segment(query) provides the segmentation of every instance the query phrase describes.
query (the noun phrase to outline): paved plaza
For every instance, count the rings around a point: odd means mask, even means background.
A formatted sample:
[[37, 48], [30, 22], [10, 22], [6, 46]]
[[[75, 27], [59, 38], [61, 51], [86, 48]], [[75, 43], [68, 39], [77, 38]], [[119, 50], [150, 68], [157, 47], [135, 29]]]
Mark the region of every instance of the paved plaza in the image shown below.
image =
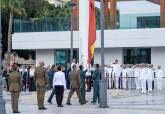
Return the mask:
[[[99, 105], [90, 103], [92, 99], [92, 93], [87, 93], [87, 97], [88, 103], [84, 105], [79, 105], [78, 100], [76, 94], [74, 94], [72, 100], [72, 104], [71, 106], [65, 105], [67, 96], [68, 94], [68, 90], [65, 90], [65, 94], [63, 103], [65, 107], [59, 108], [57, 107], [56, 102], [54, 97], [53, 100], [53, 104], [49, 104], [47, 103], [47, 99], [50, 93], [50, 91], [47, 92], [45, 101], [46, 107], [49, 109], [43, 111], [39, 110], [38, 109], [36, 102], [36, 93], [28, 93], [30, 92], [25, 93], [21, 93], [21, 96], [19, 102], [19, 109], [21, 112], [21, 114], [147, 114], [145, 113], [152, 114], [165, 114], [165, 91], [154, 91], [150, 93], [146, 94], [141, 94], [140, 92], [132, 90], [108, 90], [108, 102], [109, 108], [98, 108]], [[4, 92], [4, 97], [6, 101], [6, 110], [7, 114], [12, 114], [10, 98], [10, 93]]]

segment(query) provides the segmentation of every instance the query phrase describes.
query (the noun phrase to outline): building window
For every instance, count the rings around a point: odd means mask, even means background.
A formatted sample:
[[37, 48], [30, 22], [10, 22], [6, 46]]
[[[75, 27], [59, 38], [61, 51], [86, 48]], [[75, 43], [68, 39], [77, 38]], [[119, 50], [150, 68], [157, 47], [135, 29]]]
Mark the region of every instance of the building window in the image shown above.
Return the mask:
[[[56, 50], [55, 54], [55, 58], [56, 64], [55, 62], [56, 65], [61, 64], [59, 65], [67, 66], [68, 63], [70, 63], [70, 50], [66, 49], [67, 50]], [[76, 49], [77, 50], [73, 50], [73, 58], [75, 58], [78, 62], [78, 50]]]
[[151, 62], [151, 49], [149, 48], [131, 48], [129, 49], [125, 49], [123, 50], [124, 58], [124, 64], [133, 64], [146, 63], [150, 64]]
[[62, 51], [56, 51], [56, 64], [58, 65], [59, 64], [64, 65], [67, 61], [67, 57], [68, 59], [66, 51], [60, 50]]
[[137, 17], [137, 28], [159, 28], [160, 26], [160, 16], [147, 16], [143, 17]]

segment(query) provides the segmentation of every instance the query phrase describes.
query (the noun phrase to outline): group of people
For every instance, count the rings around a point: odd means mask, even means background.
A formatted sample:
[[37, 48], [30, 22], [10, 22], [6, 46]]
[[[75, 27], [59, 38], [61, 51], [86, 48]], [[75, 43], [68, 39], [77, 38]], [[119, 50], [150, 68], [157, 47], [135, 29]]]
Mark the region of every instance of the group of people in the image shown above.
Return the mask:
[[108, 83], [107, 87], [109, 88], [122, 89], [132, 89], [141, 90], [142, 93], [147, 93], [147, 91], [150, 92], [157, 86], [158, 91], [159, 90], [162, 90], [162, 85], [163, 77], [163, 72], [161, 68], [161, 66], [159, 66], [155, 69], [154, 69], [152, 64], [139, 64], [131, 65], [133, 64], [124, 65], [120, 65], [118, 64], [118, 60], [114, 60], [116, 61], [111, 65], [105, 67], [105, 78], [107, 79]]
[[[36, 89], [34, 81], [34, 66], [25, 66], [23, 65], [19, 67], [19, 65], [17, 65], [17, 68], [21, 76], [22, 81], [22, 85], [21, 90], [26, 92], [27, 91], [36, 91]], [[8, 78], [10, 73], [12, 69], [10, 68], [11, 69], [4, 68], [3, 71], [3, 77], [4, 77], [6, 82], [5, 85], [7, 91], [9, 91]]]
[[[69, 72], [65, 72], [65, 70], [63, 66], [59, 65], [55, 66], [56, 65], [52, 65], [51, 69], [48, 69], [44, 67], [44, 63], [42, 60], [40, 63], [39, 61], [39, 66], [28, 71], [24, 68], [21, 71], [14, 62], [12, 66], [12, 70], [9, 75], [8, 78], [8, 82], [9, 90], [11, 93], [11, 98], [13, 113], [19, 113], [18, 108], [18, 101], [20, 93], [22, 90], [26, 90], [27, 86], [27, 82], [26, 80], [29, 74], [32, 79], [37, 92], [37, 100], [38, 108], [39, 110], [43, 110], [47, 109], [44, 105], [44, 100], [47, 87], [48, 88], [52, 90], [52, 91], [48, 99], [48, 103], [52, 103], [52, 99], [54, 95], [56, 96], [56, 100], [58, 107], [63, 107], [63, 103], [62, 102], [63, 100], [64, 90], [69, 88], [70, 89], [66, 103], [68, 105], [72, 105], [71, 102], [72, 95], [76, 92], [78, 97], [79, 101], [80, 104], [84, 104], [87, 102], [86, 97], [86, 92], [90, 92], [91, 90], [91, 86], [93, 86], [93, 100], [90, 102], [93, 103], [100, 102], [99, 87], [99, 81], [101, 78], [101, 68], [99, 64], [95, 64], [95, 66], [94, 67], [88, 66], [87, 69], [84, 69], [84, 66], [76, 64], [75, 62], [72, 63], [70, 67]], [[155, 82], [153, 83], [154, 79], [156, 79], [156, 82], [158, 90], [162, 90], [162, 86], [163, 72], [160, 65], [157, 69], [153, 69], [153, 65], [149, 64], [123, 65], [118, 64], [118, 60], [114, 60], [116, 61], [112, 65], [106, 66], [105, 67], [105, 78], [107, 81], [107, 88], [124, 89], [132, 89], [141, 90], [143, 94], [144, 93], [151, 92], [153, 89], [153, 85], [155, 86]], [[68, 85], [69, 82], [69, 87], [67, 87]]]
[[[44, 105], [44, 101], [46, 90], [48, 86], [48, 85], [52, 84], [52, 89], [53, 87], [52, 93], [56, 95], [56, 100], [58, 107], [63, 107], [63, 103], [62, 105], [64, 91], [66, 88], [66, 79], [65, 74], [63, 70], [63, 67], [60, 65], [57, 66], [53, 65], [52, 66], [51, 70], [48, 71], [44, 66], [44, 62], [42, 60], [40, 63], [39, 61], [39, 66], [35, 68], [33, 74], [35, 75], [33, 76], [37, 94], [37, 102], [38, 108], [39, 110], [43, 110], [47, 109]], [[72, 105], [71, 102], [72, 95], [76, 92], [79, 100], [79, 103], [83, 105], [84, 104], [89, 101], [86, 100], [86, 74], [84, 70], [82, 65], [80, 65], [77, 69], [77, 65], [76, 64], [72, 64], [71, 67], [71, 71], [69, 72], [69, 76], [68, 76], [70, 84], [70, 89], [67, 100], [66, 104], [68, 105]], [[10, 73], [8, 78], [9, 90], [11, 94], [11, 101], [13, 113], [20, 113], [18, 110], [18, 101], [20, 93], [22, 90], [23, 84], [22, 74], [19, 70], [16, 63], [15, 62], [12, 66], [12, 69]], [[95, 64], [96, 67], [92, 74], [93, 86], [93, 99], [91, 102], [91, 103], [95, 103], [100, 101], [99, 92], [99, 81], [101, 77], [101, 73], [99, 67], [100, 67], [99, 64]], [[50, 77], [48, 75], [50, 75], [50, 74], [54, 76], [52, 77], [51, 77], [53, 80], [54, 81], [50, 82], [51, 81]], [[48, 102], [51, 103], [50, 99], [48, 99]]]

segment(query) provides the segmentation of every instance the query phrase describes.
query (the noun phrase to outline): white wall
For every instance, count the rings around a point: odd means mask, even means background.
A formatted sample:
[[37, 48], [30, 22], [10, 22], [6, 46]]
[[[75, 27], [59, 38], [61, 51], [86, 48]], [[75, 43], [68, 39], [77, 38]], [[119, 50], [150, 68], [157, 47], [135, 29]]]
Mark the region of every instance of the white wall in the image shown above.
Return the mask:
[[[106, 30], [105, 33], [105, 47], [115, 48], [116, 47], [154, 47], [165, 46], [165, 37], [164, 39], [165, 33], [165, 28], [154, 28], [150, 29], [131, 29], [113, 30]], [[101, 42], [100, 37], [100, 32], [97, 32], [97, 39], [96, 46], [98, 47], [102, 47], [100, 46]]]
[[[165, 37], [164, 39], [165, 33], [165, 28], [153, 28], [151, 29], [132, 29], [112, 30], [105, 30], [105, 47], [107, 48], [126, 47], [156, 47], [165, 46]], [[70, 32], [66, 31], [62, 31], [64, 32], [43, 32], [23, 33], [16, 33], [13, 35], [12, 44], [12, 49], [63, 49], [70, 48]], [[74, 32], [74, 48], [79, 48], [79, 32]], [[97, 31], [97, 34], [96, 47], [100, 49], [101, 45], [100, 31]]]
[[[151, 48], [151, 62], [154, 66], [156, 69], [157, 65], [161, 65], [163, 70], [164, 76], [165, 77], [165, 47], [160, 47], [156, 48]], [[163, 89], [165, 89], [165, 79], [164, 77], [162, 81], [163, 82], [162, 87], [163, 85]], [[157, 89], [157, 83], [156, 82], [158, 81], [155, 80], [156, 87]]]
[[[123, 62], [123, 51], [122, 50], [124, 49], [120, 48], [106, 48], [105, 51], [105, 64], [107, 64], [107, 65], [112, 63], [116, 60], [114, 59], [118, 59], [119, 60], [119, 64], [122, 64]], [[101, 50], [99, 49], [95, 49], [94, 64], [98, 63], [101, 64]]]
[[[57, 31], [55, 32], [34, 32], [18, 33], [14, 33], [12, 39], [12, 49], [56, 49], [61, 49], [70, 48], [71, 46], [71, 32], [69, 31], [60, 31], [62, 32]], [[78, 37], [78, 32], [74, 32], [73, 37], [73, 45], [74, 49], [75, 47], [78, 48], [79, 46]]]
[[164, 78], [165, 76], [165, 47], [159, 47], [155, 48], [151, 48], [151, 63], [155, 65], [156, 66], [161, 65], [164, 72]]
[[54, 64], [55, 62], [54, 63], [55, 57], [53, 56], [55, 56], [53, 48], [52, 50], [48, 49], [50, 50], [36, 50], [36, 66], [38, 66], [39, 62], [40, 61], [44, 61], [45, 65], [46, 68], [48, 65], [50, 65], [50, 66]]

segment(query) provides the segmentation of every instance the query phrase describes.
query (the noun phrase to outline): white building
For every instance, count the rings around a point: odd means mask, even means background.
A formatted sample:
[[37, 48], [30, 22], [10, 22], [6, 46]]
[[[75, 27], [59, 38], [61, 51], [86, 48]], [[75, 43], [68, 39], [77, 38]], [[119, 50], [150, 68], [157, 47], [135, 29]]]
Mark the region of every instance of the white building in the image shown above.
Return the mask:
[[[165, 28], [160, 28], [159, 26], [160, 10], [160, 6], [156, 4], [143, 0], [141, 1], [125, 1], [117, 3], [117, 7], [120, 13], [120, 29], [112, 30], [105, 30], [105, 64], [111, 64], [115, 59], [119, 60], [120, 64], [129, 63], [150, 63], [156, 65], [161, 65], [165, 73], [165, 59], [164, 61], [165, 55]], [[37, 65], [39, 60], [44, 60], [47, 66], [48, 65], [56, 64], [60, 63], [65, 64], [69, 61], [70, 39], [70, 31], [61, 31], [55, 32], [28, 32], [14, 33], [12, 41], [12, 49], [17, 50], [27, 49], [36, 51], [36, 63]], [[87, 0], [80, 0], [79, 7], [79, 31], [74, 31], [74, 41], [73, 46], [75, 50], [74, 55], [75, 57], [79, 57], [80, 63], [86, 62], [87, 54], [87, 46], [88, 24], [88, 10]], [[95, 50], [94, 63], [101, 63], [100, 48], [101, 40], [100, 36], [100, 32], [98, 29], [97, 34], [96, 48]], [[96, 3], [96, 6], [99, 7], [99, 3]]]
[[68, 0], [49, 0], [47, 1], [51, 4], [54, 4], [56, 6], [63, 5], [64, 3], [70, 1]]

